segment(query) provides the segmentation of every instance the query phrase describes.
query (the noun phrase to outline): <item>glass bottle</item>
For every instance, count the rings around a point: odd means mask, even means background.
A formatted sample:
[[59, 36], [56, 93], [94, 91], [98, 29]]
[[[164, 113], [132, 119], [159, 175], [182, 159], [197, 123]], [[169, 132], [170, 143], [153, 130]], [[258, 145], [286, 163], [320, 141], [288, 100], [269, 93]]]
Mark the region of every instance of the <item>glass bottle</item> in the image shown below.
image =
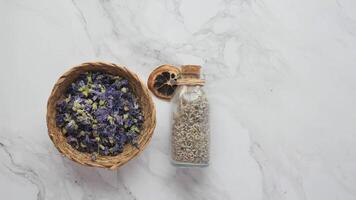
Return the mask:
[[178, 86], [172, 100], [173, 113], [172, 118], [171, 147], [171, 160], [173, 165], [185, 167], [191, 167], [195, 166], [200, 167], [208, 166], [210, 157], [209, 155], [210, 147], [209, 110], [209, 103], [206, 94], [203, 89], [204, 80], [200, 79], [200, 73], [201, 67], [196, 65], [185, 65], [181, 67], [181, 73], [177, 82]]

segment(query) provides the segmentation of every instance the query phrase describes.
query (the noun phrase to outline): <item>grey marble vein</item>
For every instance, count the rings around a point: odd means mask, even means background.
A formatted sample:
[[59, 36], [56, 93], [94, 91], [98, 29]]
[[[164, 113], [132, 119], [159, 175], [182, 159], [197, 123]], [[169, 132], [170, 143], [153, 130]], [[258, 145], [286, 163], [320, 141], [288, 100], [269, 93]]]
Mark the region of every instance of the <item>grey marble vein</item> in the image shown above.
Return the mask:
[[27, 180], [36, 186], [38, 190], [37, 197], [38, 200], [44, 200], [45, 198], [45, 194], [46, 192], [45, 187], [42, 181], [39, 177], [38, 173], [29, 167], [17, 164], [14, 160], [12, 155], [5, 145], [4, 144], [0, 142], [0, 148], [6, 153], [10, 160], [10, 163], [6, 167], [10, 172], [18, 176]]
[[[130, 199], [213, 200], [220, 199], [279, 200], [333, 200], [337, 199], [352, 200], [356, 199], [356, 137], [355, 82], [356, 46], [356, 2], [351, 0], [302, 0], [298, 1], [268, 0], [153, 0], [139, 1], [106, 0], [28, 1], [0, 1], [1, 28], [0, 39], [1, 70], [0, 77], [1, 104], [0, 119], [0, 191], [3, 197], [9, 199]], [[142, 154], [117, 171], [112, 171], [83, 167], [61, 156], [53, 146], [47, 135], [45, 118], [47, 98], [55, 81], [67, 68], [85, 61], [102, 60], [127, 66], [145, 80], [156, 66], [163, 64], [201, 64], [207, 81], [206, 88], [211, 104], [212, 145], [211, 166], [205, 169], [177, 169], [169, 163], [170, 104], [154, 98], [157, 111], [157, 126], [150, 145]]]

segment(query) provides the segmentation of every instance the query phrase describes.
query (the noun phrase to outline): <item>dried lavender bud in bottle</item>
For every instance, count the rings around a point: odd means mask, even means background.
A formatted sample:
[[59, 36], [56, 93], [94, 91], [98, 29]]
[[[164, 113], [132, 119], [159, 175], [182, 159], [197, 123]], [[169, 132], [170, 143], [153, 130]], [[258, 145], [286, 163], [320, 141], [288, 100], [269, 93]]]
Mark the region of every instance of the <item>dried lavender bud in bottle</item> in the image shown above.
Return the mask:
[[178, 91], [176, 102], [175, 101], [177, 107], [173, 113], [173, 122], [171, 139], [172, 145], [172, 156], [173, 162], [180, 164], [197, 165], [207, 165], [209, 161], [209, 145], [210, 141], [209, 124], [209, 104], [204, 92], [199, 89], [199, 87], [183, 86], [187, 88]]

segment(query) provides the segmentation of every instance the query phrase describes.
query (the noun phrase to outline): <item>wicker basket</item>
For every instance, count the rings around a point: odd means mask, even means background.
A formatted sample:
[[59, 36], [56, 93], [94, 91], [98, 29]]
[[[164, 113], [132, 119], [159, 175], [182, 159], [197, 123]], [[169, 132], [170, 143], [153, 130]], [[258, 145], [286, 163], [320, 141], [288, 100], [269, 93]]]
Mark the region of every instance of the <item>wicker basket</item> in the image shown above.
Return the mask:
[[[61, 76], [57, 81], [53, 88], [47, 104], [47, 124], [49, 136], [59, 151], [64, 155], [70, 159], [86, 166], [98, 167], [111, 169], [115, 169], [121, 166], [142, 152], [151, 139], [156, 123], [156, 114], [154, 105], [148, 90], [138, 76], [126, 68], [111, 63], [97, 62], [90, 62], [81, 64], [72, 68]], [[116, 156], [98, 156], [95, 162], [91, 160], [90, 154], [77, 151], [69, 145], [58, 127], [57, 128], [55, 119], [56, 113], [56, 102], [63, 97], [67, 87], [81, 74], [87, 71], [94, 71], [104, 71], [108, 73], [121, 76], [129, 80], [129, 84], [134, 91], [138, 98], [138, 101], [143, 110], [144, 116], [143, 128], [140, 134], [138, 145], [139, 148], [136, 148], [131, 145], [125, 145], [124, 150], [122, 153]]]

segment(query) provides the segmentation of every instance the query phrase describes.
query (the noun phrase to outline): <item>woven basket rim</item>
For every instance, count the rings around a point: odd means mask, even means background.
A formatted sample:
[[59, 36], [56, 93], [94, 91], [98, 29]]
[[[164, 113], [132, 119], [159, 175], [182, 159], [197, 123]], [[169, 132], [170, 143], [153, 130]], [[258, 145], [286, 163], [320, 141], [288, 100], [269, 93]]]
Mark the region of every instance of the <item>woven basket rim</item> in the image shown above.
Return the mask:
[[[52, 90], [47, 102], [47, 110], [46, 119], [49, 137], [59, 152], [66, 157], [76, 162], [86, 166], [105, 168], [114, 170], [128, 162], [142, 152], [151, 140], [156, 124], [156, 109], [148, 89], [142, 80], [133, 72], [124, 66], [108, 62], [98, 61], [86, 62], [70, 68], [61, 75], [53, 86]], [[144, 111], [144, 121], [143, 130], [141, 131], [138, 143], [138, 149], [130, 145], [125, 145], [124, 150], [122, 153], [116, 156], [98, 156], [96, 161], [92, 161], [90, 158], [90, 154], [86, 153], [80, 152], [69, 145], [59, 129], [56, 125], [55, 118], [56, 111], [55, 107], [57, 101], [63, 96], [63, 92], [68, 84], [69, 84], [80, 74], [87, 71], [104, 71], [108, 73], [124, 76], [128, 80], [130, 85], [136, 93], [139, 103]]]

